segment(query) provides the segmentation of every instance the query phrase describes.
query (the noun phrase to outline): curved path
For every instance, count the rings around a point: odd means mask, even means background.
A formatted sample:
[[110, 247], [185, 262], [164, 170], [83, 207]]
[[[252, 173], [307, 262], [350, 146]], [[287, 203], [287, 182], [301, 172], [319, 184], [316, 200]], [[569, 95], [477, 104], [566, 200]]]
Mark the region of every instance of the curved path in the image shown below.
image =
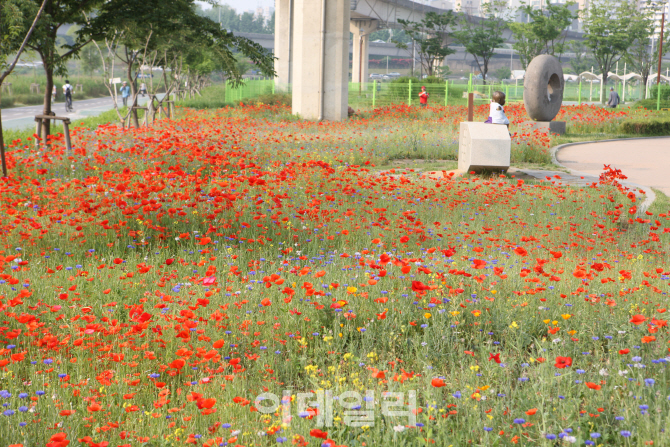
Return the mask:
[[597, 176], [603, 172], [603, 165], [607, 164], [622, 171], [628, 178], [628, 182], [658, 189], [670, 196], [670, 136], [660, 138], [631, 139], [571, 145], [559, 149], [556, 154], [557, 161], [562, 165], [572, 170], [582, 173]]

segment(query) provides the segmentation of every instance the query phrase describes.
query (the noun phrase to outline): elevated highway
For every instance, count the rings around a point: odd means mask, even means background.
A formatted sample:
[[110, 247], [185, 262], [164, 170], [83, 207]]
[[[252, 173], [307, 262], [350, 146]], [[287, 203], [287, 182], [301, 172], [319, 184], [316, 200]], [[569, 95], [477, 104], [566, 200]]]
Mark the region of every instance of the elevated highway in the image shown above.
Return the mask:
[[[367, 81], [370, 47], [369, 36], [374, 30], [388, 28], [400, 28], [399, 20], [421, 21], [428, 12], [442, 13], [446, 10], [407, 0], [275, 0], [275, 17], [274, 54], [278, 59], [275, 65], [277, 86], [293, 83], [293, 111], [307, 118], [340, 120], [347, 116], [347, 82], [349, 78], [349, 53], [353, 53], [352, 82]], [[395, 46], [378, 46], [372, 45], [373, 51], [385, 56], [400, 56], [399, 51]], [[583, 40], [583, 33], [568, 32], [567, 40]], [[502, 37], [508, 42], [512, 42], [511, 31], [505, 30]], [[467, 64], [467, 55], [463, 52], [462, 60]], [[349, 33], [353, 33], [353, 39], [349, 40]], [[459, 60], [458, 54], [451, 59]]]

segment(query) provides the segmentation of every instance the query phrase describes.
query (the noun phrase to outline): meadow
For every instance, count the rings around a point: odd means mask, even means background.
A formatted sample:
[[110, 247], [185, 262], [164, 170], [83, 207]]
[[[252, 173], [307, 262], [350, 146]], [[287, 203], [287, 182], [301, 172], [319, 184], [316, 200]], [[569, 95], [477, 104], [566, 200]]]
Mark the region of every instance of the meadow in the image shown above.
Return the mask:
[[[153, 128], [121, 130], [114, 125], [74, 128], [74, 154], [66, 154], [61, 135], [37, 151], [30, 137], [15, 136], [8, 149], [11, 175], [1, 180], [0, 322], [0, 447], [131, 446], [343, 446], [666, 445], [670, 406], [667, 307], [669, 209], [638, 209], [641, 200], [618, 183], [626, 174], [604, 166], [599, 184], [571, 188], [559, 178], [533, 183], [502, 174], [432, 180], [391, 166], [394, 159], [456, 160], [457, 124], [465, 118], [465, 107], [427, 109], [396, 106], [367, 111], [343, 123], [299, 121], [280, 105], [253, 104], [203, 112], [183, 108], [179, 120], [157, 122]], [[519, 163], [551, 163], [550, 148], [560, 141], [616, 133], [620, 123], [652, 112], [565, 107], [559, 118], [569, 121], [570, 136], [560, 138], [521, 130], [522, 106], [511, 106], [514, 160]]]

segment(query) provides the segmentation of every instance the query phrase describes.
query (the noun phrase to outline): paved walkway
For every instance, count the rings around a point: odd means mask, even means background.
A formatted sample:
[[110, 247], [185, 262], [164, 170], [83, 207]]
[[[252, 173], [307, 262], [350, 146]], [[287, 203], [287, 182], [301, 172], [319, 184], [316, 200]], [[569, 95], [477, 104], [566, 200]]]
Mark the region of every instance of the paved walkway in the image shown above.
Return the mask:
[[619, 169], [628, 177], [628, 182], [658, 189], [670, 196], [670, 176], [668, 172], [670, 165], [670, 137], [663, 138], [611, 141], [570, 146], [560, 149], [556, 155], [557, 161], [562, 165], [572, 170], [597, 177], [603, 170], [604, 164], [608, 164], [614, 168]]
[[[74, 112], [70, 113], [65, 112], [63, 102], [57, 102], [52, 104], [52, 110], [59, 116], [66, 116], [71, 118], [71, 120], [80, 119], [91, 116], [96, 116], [106, 111], [113, 109], [114, 105], [113, 98], [109, 97], [96, 98], [78, 101], [75, 94], [74, 103]], [[35, 124], [34, 120], [34, 116], [42, 113], [43, 106], [41, 105], [2, 109], [2, 124], [4, 129], [15, 129], [34, 128]], [[138, 98], [138, 105], [144, 105], [148, 100], [148, 96], [140, 96]], [[122, 106], [122, 100], [119, 96], [118, 101], [119, 108]], [[160, 100], [165, 94], [157, 94]]]
[[[568, 173], [557, 171], [510, 168], [508, 173], [516, 178], [549, 181], [558, 185], [586, 186], [598, 183], [605, 164], [622, 171], [628, 179], [620, 182], [629, 188], [643, 201], [638, 207], [642, 209], [649, 207], [656, 197], [651, 188], [657, 189], [670, 196], [670, 176], [667, 172], [670, 168], [670, 137], [655, 138], [619, 140], [580, 144], [559, 148], [556, 154], [557, 162], [572, 172]], [[456, 177], [462, 175], [462, 171], [424, 171], [416, 168], [413, 173], [401, 168], [394, 170], [393, 176], [416, 176], [420, 178], [443, 178], [445, 174], [453, 173]], [[384, 171], [384, 175], [389, 175], [391, 171]]]

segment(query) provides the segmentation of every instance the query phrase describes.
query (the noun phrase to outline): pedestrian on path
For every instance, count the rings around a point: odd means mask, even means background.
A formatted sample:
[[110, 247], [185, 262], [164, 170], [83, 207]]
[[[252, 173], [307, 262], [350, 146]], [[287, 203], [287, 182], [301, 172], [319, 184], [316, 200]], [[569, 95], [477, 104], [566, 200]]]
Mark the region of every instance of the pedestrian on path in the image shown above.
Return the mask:
[[120, 90], [124, 107], [127, 106], [128, 98], [130, 94], [130, 87], [128, 86], [126, 81], [124, 81]]
[[620, 102], [620, 98], [617, 92], [611, 87], [610, 90], [609, 100], [607, 104], [610, 108], [616, 108]]
[[73, 112], [72, 98], [73, 90], [74, 90], [72, 86], [69, 82], [69, 80], [66, 80], [64, 85], [63, 86], [63, 90], [65, 101], [65, 106], [66, 112]]
[[427, 87], [423, 86], [421, 88], [421, 92], [419, 93], [420, 105], [422, 107], [427, 107], [428, 103], [429, 94], [426, 92], [426, 88]]

